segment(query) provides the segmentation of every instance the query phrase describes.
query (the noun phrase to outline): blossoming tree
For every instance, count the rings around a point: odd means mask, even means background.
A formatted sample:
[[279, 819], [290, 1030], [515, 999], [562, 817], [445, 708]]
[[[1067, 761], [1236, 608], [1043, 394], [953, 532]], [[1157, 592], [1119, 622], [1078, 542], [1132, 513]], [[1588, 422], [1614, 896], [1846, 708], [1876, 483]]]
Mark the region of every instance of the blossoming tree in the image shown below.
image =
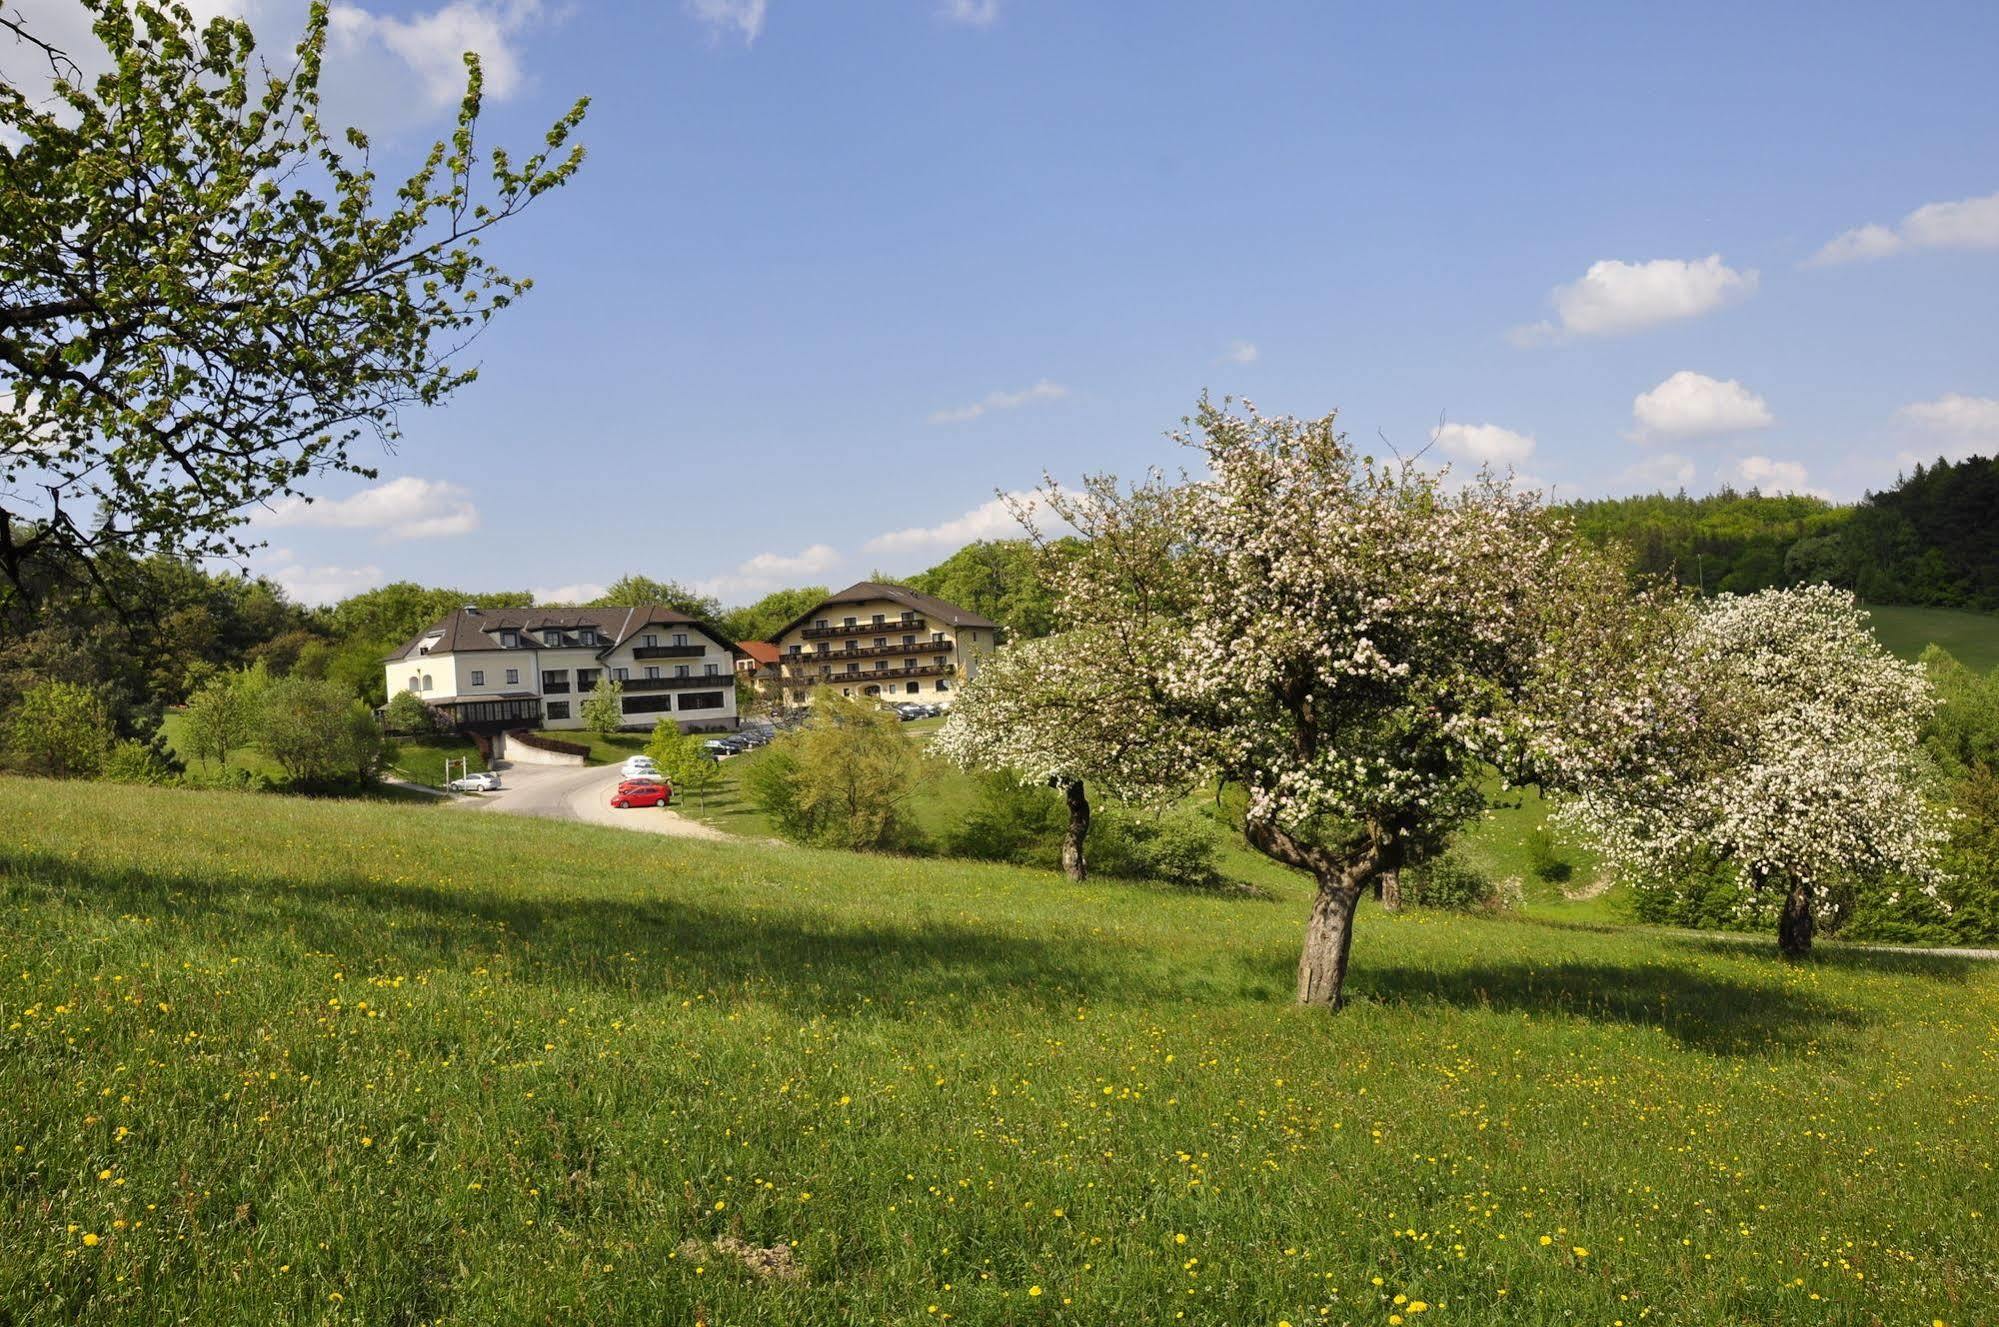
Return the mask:
[[1059, 575], [1061, 618], [1099, 642], [1091, 664], [1121, 677], [1145, 710], [1152, 760], [1197, 778], [1237, 780], [1248, 789], [1247, 840], [1263, 854], [1312, 875], [1317, 886], [1298, 971], [1299, 1002], [1330, 1007], [1341, 1001], [1357, 900], [1383, 872], [1481, 810], [1481, 777], [1491, 763], [1520, 774], [1576, 745], [1550, 738], [1580, 731], [1575, 721], [1552, 722], [1550, 697], [1597, 670], [1565, 660], [1564, 641], [1615, 641], [1616, 632], [1583, 630], [1595, 607], [1628, 605], [1629, 593], [1607, 593], [1618, 569], [1558, 530], [1530, 496], [1485, 475], [1453, 490], [1414, 463], [1379, 463], [1352, 450], [1329, 417], [1306, 421], [1203, 401], [1179, 439], [1202, 454], [1206, 472], [1170, 478], [1156, 471], [1131, 488], [1099, 475], [1077, 490], [1045, 485], [1047, 507], [1084, 536]]
[[1062, 792], [1068, 815], [1060, 857], [1065, 874], [1078, 882], [1087, 876], [1086, 841], [1092, 817], [1087, 785], [1100, 783], [1124, 799], [1153, 799], [1185, 786], [1185, 767], [1170, 757], [1171, 749], [1142, 690], [1126, 672], [1106, 665], [1110, 644], [1086, 629], [1017, 643], [999, 649], [961, 689], [947, 721], [932, 741], [931, 750], [964, 768], [1006, 771], [1027, 785], [1049, 785]]
[[1599, 746], [1610, 763], [1579, 778], [1580, 793], [1557, 813], [1593, 837], [1614, 867], [1640, 888], [1672, 888], [1677, 867], [1700, 855], [1734, 864], [1746, 909], [1777, 898], [1779, 948], [1788, 956], [1807, 952], [1830, 885], [1861, 872], [1903, 872], [1934, 897], [1935, 865], [1944, 829], [1929, 807], [1930, 770], [1918, 736], [1934, 701], [1922, 667], [1894, 660], [1875, 640], [1851, 594], [1825, 585], [1718, 598], [1684, 615], [1654, 646], [1661, 665], [1650, 670], [1643, 706], [1650, 720]]

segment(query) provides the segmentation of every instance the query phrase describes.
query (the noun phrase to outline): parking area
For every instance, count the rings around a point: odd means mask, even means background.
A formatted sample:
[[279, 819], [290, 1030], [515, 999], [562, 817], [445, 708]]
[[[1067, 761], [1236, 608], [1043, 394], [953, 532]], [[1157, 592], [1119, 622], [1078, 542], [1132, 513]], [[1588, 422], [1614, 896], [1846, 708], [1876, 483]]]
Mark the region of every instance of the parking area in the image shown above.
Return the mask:
[[725, 841], [731, 836], [663, 807], [619, 810], [611, 807], [611, 798], [622, 775], [619, 766], [545, 766], [502, 763], [502, 790], [463, 798], [455, 805], [466, 810], [581, 822], [678, 837]]

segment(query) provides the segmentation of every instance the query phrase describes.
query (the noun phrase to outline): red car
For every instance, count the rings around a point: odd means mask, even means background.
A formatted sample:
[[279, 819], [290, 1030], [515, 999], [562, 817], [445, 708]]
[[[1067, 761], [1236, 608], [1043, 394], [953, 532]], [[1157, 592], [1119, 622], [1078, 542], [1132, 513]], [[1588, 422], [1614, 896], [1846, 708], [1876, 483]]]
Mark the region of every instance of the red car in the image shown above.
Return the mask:
[[621, 782], [611, 800], [611, 807], [620, 809], [656, 806], [665, 807], [669, 805], [672, 794], [671, 785], [662, 780], [642, 779], [633, 779]]

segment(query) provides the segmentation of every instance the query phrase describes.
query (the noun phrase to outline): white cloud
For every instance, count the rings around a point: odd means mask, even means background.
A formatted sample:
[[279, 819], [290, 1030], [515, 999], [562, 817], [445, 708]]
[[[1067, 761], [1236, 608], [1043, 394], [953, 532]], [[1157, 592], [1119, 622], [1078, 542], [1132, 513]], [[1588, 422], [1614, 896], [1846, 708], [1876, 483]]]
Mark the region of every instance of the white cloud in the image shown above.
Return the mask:
[[1246, 340], [1237, 340], [1231, 344], [1221, 357], [1222, 362], [1241, 364], [1254, 363], [1260, 356], [1260, 351], [1257, 345]]
[[1627, 483], [1648, 487], [1683, 486], [1693, 481], [1697, 469], [1691, 460], [1677, 453], [1663, 452], [1642, 459], [1626, 469], [1621, 477]]
[[686, 0], [686, 10], [698, 20], [707, 25], [719, 36], [733, 31], [741, 35], [745, 45], [753, 44], [762, 32], [766, 18], [767, 0]]
[[1012, 392], [994, 391], [981, 400], [964, 406], [939, 410], [928, 417], [932, 424], [967, 422], [991, 412], [1013, 409], [1032, 402], [1066, 398], [1070, 391], [1065, 387], [1044, 379], [1027, 388]]
[[1847, 231], [1834, 238], [1807, 261], [1807, 265], [1821, 266], [1881, 258], [1909, 249], [1999, 249], [1999, 192], [1982, 197], [1926, 204], [1907, 214], [1894, 228], [1873, 222]]
[[867, 541], [863, 550], [872, 553], [949, 552], [974, 541], [1022, 537], [1025, 533], [1010, 504], [1025, 507], [1030, 514], [1045, 513], [1045, 503], [1033, 490], [1022, 490], [998, 496], [955, 518], [930, 527], [914, 527], [882, 534]]
[[1935, 460], [1939, 454], [1954, 462], [1973, 455], [1999, 454], [1999, 399], [1951, 393], [1932, 401], [1915, 403], [1902, 407], [1895, 416], [1906, 432], [1919, 433], [1930, 441], [1922, 444], [1927, 450], [1906, 449], [1898, 453], [1897, 462], [1906, 467]]
[[1720, 477], [1729, 482], [1769, 492], [1803, 493], [1818, 496], [1828, 496], [1823, 491], [1807, 487], [1807, 469], [1800, 463], [1753, 455], [1742, 457], [1720, 469]]
[[987, 27], [995, 22], [999, 13], [999, 0], [945, 0], [939, 13], [950, 21], [976, 27]]
[[283, 588], [292, 599], [309, 606], [328, 604], [386, 583], [382, 569], [374, 565], [347, 567], [334, 565], [306, 566], [291, 560], [265, 573]]
[[1765, 400], [1734, 380], [1718, 380], [1684, 369], [1633, 400], [1633, 412], [1640, 438], [1688, 438], [1768, 427], [1775, 420]]
[[584, 604], [604, 594], [608, 588], [601, 583], [579, 582], [560, 586], [533, 588], [530, 592], [536, 605], [563, 605]]
[[342, 499], [308, 501], [298, 497], [284, 498], [256, 518], [258, 524], [269, 527], [299, 526], [344, 529], [377, 529], [385, 539], [404, 539], [462, 535], [479, 527], [479, 514], [467, 489], [449, 482], [407, 476], [385, 482]]
[[1698, 260], [1659, 259], [1641, 263], [1603, 260], [1593, 263], [1578, 281], [1554, 288], [1549, 297], [1559, 320], [1516, 327], [1507, 335], [1514, 344], [1525, 347], [1561, 338], [1624, 334], [1671, 321], [1701, 316], [1754, 294], [1760, 278], [1756, 270], [1738, 271], [1727, 266], [1718, 253]]
[[348, 57], [373, 44], [392, 52], [415, 74], [427, 102], [435, 109], [456, 104], [463, 96], [465, 85], [464, 52], [475, 51], [481, 58], [484, 94], [495, 100], [507, 100], [524, 84], [525, 76], [517, 40], [525, 27], [540, 14], [540, 0], [452, 0], [437, 9], [403, 18], [376, 14], [351, 3], [336, 3], [328, 13], [333, 52]]
[[1533, 454], [1537, 445], [1534, 437], [1491, 424], [1468, 425], [1451, 423], [1442, 425], [1432, 433], [1432, 439], [1446, 455], [1455, 460], [1502, 469], [1524, 464]]
[[695, 583], [699, 592], [722, 598], [732, 598], [764, 593], [777, 588], [811, 581], [836, 567], [841, 560], [837, 549], [825, 544], [814, 544], [795, 554], [762, 552], [737, 565], [733, 571]]

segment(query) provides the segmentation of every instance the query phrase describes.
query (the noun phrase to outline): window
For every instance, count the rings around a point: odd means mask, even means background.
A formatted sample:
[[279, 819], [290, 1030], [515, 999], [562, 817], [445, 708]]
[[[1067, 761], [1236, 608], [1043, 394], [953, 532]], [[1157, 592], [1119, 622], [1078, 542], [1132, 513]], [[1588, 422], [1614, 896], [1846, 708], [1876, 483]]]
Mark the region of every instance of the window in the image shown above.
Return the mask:
[[857, 619], [850, 616], [843, 619], [843, 625], [848, 628], [854, 628], [857, 624]]
[[904, 668], [913, 669], [918, 666], [918, 661], [913, 658], [908, 658], [903, 660], [902, 665]]
[[868, 696], [879, 696], [881, 692], [878, 686], [871, 685], [864, 688], [864, 694]]
[[830, 642], [822, 640], [817, 642], [816, 649], [818, 653], [824, 654], [830, 651]]
[[629, 679], [629, 670], [624, 667], [618, 667], [612, 670], [614, 679], [621, 682]]
[[519, 681], [519, 669], [508, 669], [506, 672], [506, 681], [507, 685], [518, 685]]
[[644, 676], [649, 679], [658, 679], [661, 675], [660, 670], [658, 666], [646, 666], [644, 670]]
[[904, 634], [901, 639], [901, 644], [907, 647], [913, 647], [916, 642], [916, 638], [914, 634]]
[[815, 620], [814, 627], [817, 629], [826, 629], [829, 625], [829, 619], [820, 618]]
[[873, 665], [875, 671], [880, 672], [887, 669], [888, 665], [887, 660], [877, 659]]
[[559, 646], [562, 642], [562, 633], [558, 630], [551, 629], [544, 632], [543, 639], [546, 645], [552, 647]]
[[707, 692], [683, 692], [679, 697], [678, 709], [683, 711], [717, 709], [722, 708], [724, 704], [724, 693], [719, 691]]
[[801, 654], [801, 646], [795, 643], [788, 646], [787, 653], [794, 656]]
[[520, 644], [520, 638], [517, 632], [507, 631], [501, 634], [501, 643], [504, 648], [518, 648]]
[[878, 636], [873, 639], [873, 646], [878, 649], [885, 648], [887, 644], [886, 637]]
[[567, 720], [570, 716], [570, 703], [566, 701], [548, 702], [545, 706], [546, 717], [551, 720]]
[[670, 693], [660, 695], [643, 695], [626, 697], [623, 702], [623, 712], [628, 715], [665, 712], [672, 708], [673, 697]]
[[473, 670], [470, 675], [471, 679], [471, 686], [478, 687], [485, 685], [485, 676], [483, 670]]
[[720, 670], [719, 664], [714, 662], [709, 662], [704, 665], [704, 675], [713, 676], [719, 674]]
[[941, 631], [935, 631], [931, 633], [932, 644], [943, 644], [945, 641], [945, 634]]
[[649, 648], [656, 647], [658, 643], [658, 638], [656, 634], [647, 634], [641, 637], [641, 646]]
[[578, 668], [575, 675], [576, 688], [579, 693], [587, 693], [594, 690], [601, 675], [602, 669], [584, 669]]
[[947, 681], [941, 679], [936, 682], [935, 690], [938, 692], [945, 692], [950, 689]]
[[919, 693], [921, 684], [917, 681], [911, 680], [905, 684], [905, 693], [913, 695]]
[[900, 615], [900, 620], [904, 623], [909, 623], [914, 621], [915, 617], [915, 613], [911, 610], [903, 610]]
[[674, 677], [683, 678], [690, 676], [690, 669], [688, 665], [675, 665]]
[[972, 639], [974, 643], [978, 642], [980, 638], [979, 632], [975, 629], [972, 633]]
[[421, 684], [420, 677], [416, 675], [412, 675], [409, 679], [408, 684], [408, 690], [415, 692], [421, 690]]
[[688, 634], [683, 632], [674, 634], [672, 643], [676, 646], [683, 647], [689, 644]]
[[886, 619], [884, 614], [877, 613], [872, 616], [872, 624], [878, 626], [884, 624]]
[[570, 689], [568, 670], [554, 670], [541, 672], [541, 686], [544, 693], [567, 693]]

